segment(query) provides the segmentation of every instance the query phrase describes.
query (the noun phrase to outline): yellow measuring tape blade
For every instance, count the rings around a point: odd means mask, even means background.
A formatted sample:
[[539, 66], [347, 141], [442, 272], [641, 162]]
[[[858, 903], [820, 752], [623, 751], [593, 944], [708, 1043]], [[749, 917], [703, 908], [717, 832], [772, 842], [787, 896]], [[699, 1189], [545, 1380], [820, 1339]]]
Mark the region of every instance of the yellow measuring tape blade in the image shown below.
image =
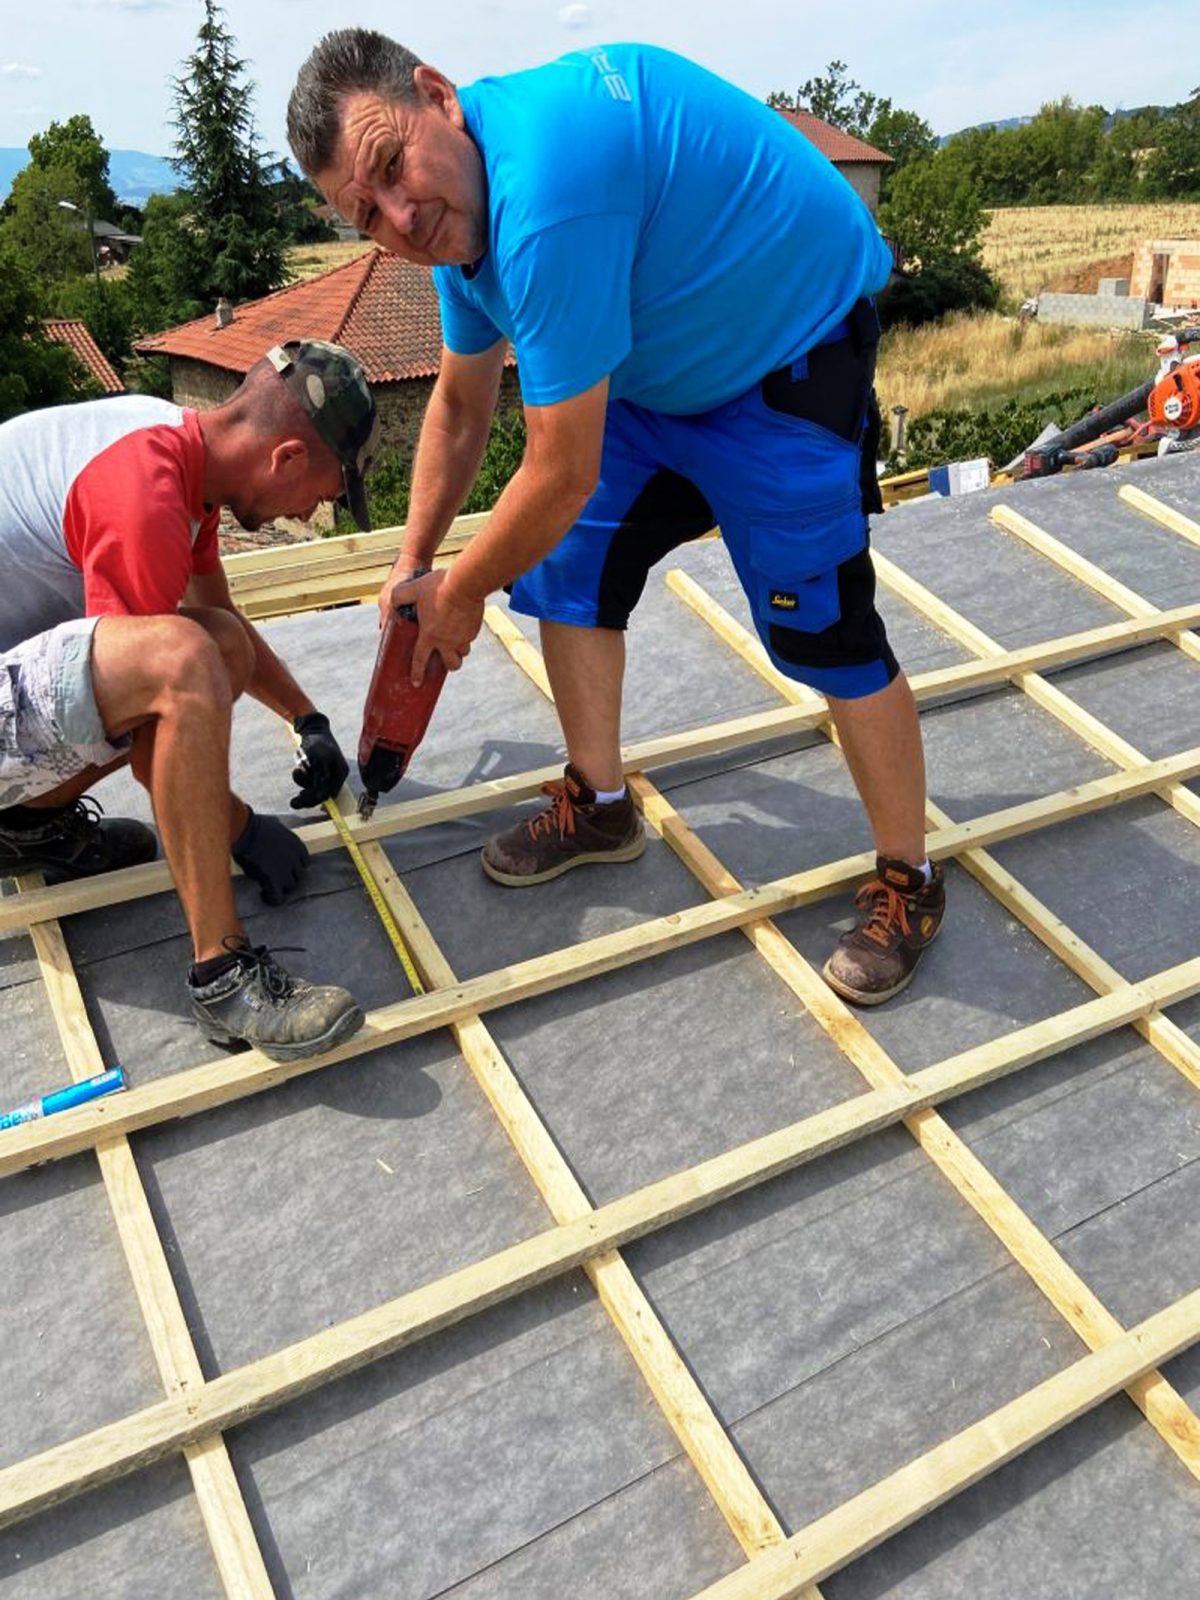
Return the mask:
[[414, 994], [424, 994], [425, 989], [402, 937], [395, 919], [382, 894], [370, 868], [335, 801], [326, 801], [325, 807], [351, 857], [399, 959]]

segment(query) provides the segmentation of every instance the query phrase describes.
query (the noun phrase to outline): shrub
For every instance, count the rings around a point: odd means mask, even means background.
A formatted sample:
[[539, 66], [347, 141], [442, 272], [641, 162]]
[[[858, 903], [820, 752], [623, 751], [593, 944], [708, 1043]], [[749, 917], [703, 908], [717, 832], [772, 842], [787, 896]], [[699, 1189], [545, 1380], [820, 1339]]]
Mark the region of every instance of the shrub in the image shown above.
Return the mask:
[[[526, 438], [523, 416], [519, 410], [505, 408], [494, 418], [485, 455], [477, 479], [461, 509], [463, 514], [490, 511], [522, 461]], [[393, 450], [382, 453], [368, 480], [368, 495], [374, 526], [383, 528], [402, 524], [408, 518], [412, 470], [410, 459]], [[353, 531], [349, 515], [338, 509], [336, 533]]]
[[990, 409], [941, 409], [930, 412], [909, 425], [904, 461], [889, 460], [885, 469], [890, 472], [918, 469], [966, 459], [986, 457], [995, 464], [1005, 463], [1023, 451], [1049, 421], [1064, 426], [1112, 398], [1087, 387], [1058, 391], [1034, 401], [1012, 399]]
[[878, 297], [880, 319], [885, 330], [901, 324], [917, 327], [936, 320], [952, 312], [995, 309], [999, 305], [1000, 289], [997, 281], [979, 259], [964, 255], [948, 255], [936, 259], [912, 275], [895, 278]]

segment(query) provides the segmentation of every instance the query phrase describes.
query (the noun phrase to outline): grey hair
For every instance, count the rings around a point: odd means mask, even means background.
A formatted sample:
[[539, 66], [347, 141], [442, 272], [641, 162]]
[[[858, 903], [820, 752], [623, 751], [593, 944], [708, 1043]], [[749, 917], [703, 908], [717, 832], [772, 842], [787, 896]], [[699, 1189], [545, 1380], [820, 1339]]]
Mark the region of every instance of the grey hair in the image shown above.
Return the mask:
[[414, 81], [414, 70], [422, 64], [415, 54], [386, 36], [371, 30], [352, 28], [333, 31], [322, 38], [302, 66], [289, 99], [287, 114], [287, 138], [297, 161], [310, 178], [332, 165], [340, 137], [342, 106], [347, 95], [363, 90], [379, 94], [384, 100], [411, 102], [419, 98]]

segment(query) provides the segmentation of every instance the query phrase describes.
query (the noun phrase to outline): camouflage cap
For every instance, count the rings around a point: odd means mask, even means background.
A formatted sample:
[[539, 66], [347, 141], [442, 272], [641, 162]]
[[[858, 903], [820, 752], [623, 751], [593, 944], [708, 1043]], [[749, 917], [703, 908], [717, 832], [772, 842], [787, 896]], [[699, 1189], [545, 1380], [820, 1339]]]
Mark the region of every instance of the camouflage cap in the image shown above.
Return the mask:
[[342, 462], [345, 498], [356, 523], [362, 531], [370, 531], [371, 524], [363, 479], [376, 453], [379, 437], [379, 422], [375, 402], [361, 364], [346, 348], [321, 340], [292, 340], [271, 349], [266, 357], [282, 377], [321, 437]]

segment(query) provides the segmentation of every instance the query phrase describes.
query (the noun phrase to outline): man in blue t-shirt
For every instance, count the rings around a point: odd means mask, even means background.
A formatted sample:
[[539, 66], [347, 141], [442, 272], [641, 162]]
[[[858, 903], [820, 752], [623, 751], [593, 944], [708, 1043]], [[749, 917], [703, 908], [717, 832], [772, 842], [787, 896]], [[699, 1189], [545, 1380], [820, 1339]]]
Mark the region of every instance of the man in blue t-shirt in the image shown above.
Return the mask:
[[[302, 68], [288, 108], [289, 139], [301, 164], [335, 206], [389, 250], [434, 269], [445, 348], [419, 441], [405, 542], [379, 605], [416, 604], [421, 630], [412, 670], [418, 682], [431, 651], [457, 669], [479, 629], [487, 595], [510, 584], [513, 609], [536, 617], [570, 761], [547, 810], [488, 841], [483, 869], [505, 886], [534, 885], [582, 863], [632, 861], [645, 848], [641, 822], [625, 787], [619, 746], [625, 627], [652, 565], [677, 546], [719, 524], [766, 650], [779, 671], [824, 693], [875, 836], [878, 875], [860, 892], [861, 923], [838, 943], [824, 974], [841, 995], [875, 1004], [904, 988], [942, 920], [942, 871], [925, 859], [923, 758], [916, 709], [875, 608], [866, 512], [880, 509], [875, 474], [878, 414], [871, 391], [879, 329], [872, 297], [887, 281], [892, 259], [867, 210], [834, 167], [772, 110], [690, 62], [661, 49], [625, 44], [577, 52], [542, 67], [457, 89], [441, 74], [381, 34], [352, 28], [327, 35]], [[482, 531], [448, 571], [422, 575], [476, 477], [494, 412], [507, 341], [517, 355], [527, 432], [525, 456]]]

